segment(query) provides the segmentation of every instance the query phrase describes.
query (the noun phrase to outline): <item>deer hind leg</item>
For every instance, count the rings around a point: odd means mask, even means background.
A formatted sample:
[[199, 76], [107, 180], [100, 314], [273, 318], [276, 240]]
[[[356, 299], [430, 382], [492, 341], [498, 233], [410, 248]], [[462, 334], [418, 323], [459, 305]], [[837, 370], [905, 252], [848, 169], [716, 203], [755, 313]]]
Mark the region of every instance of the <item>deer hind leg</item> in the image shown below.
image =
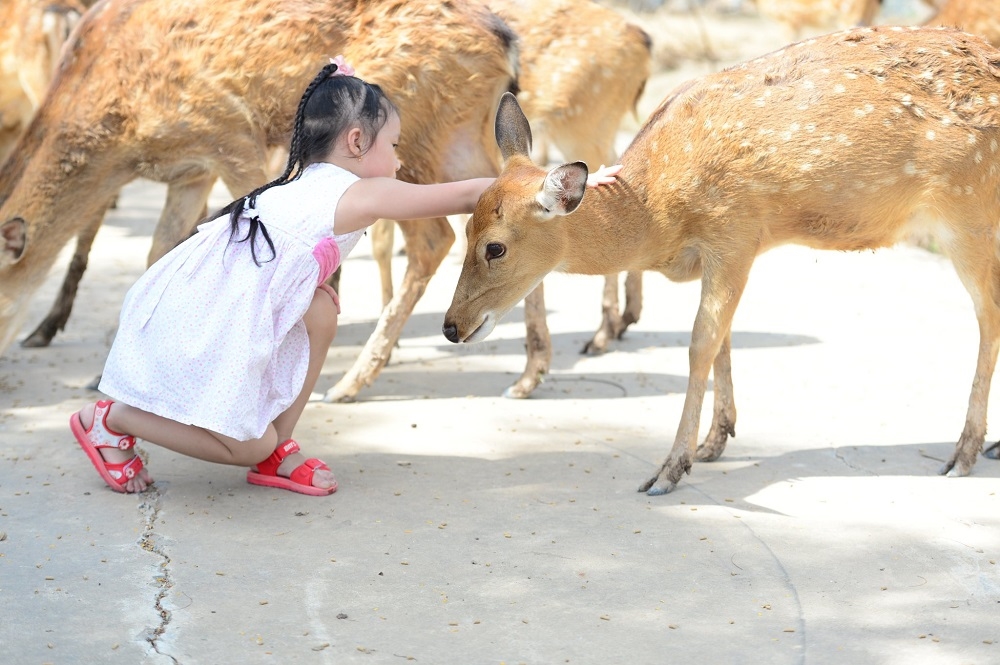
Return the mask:
[[198, 220], [207, 214], [206, 207], [211, 191], [216, 180], [216, 175], [209, 173], [203, 173], [188, 179], [169, 183], [163, 209], [153, 234], [152, 243], [146, 265], [151, 265], [185, 239], [192, 231]]
[[401, 221], [397, 222], [404, 236], [407, 250], [407, 268], [399, 288], [382, 312], [376, 327], [356, 361], [336, 385], [325, 393], [324, 402], [353, 402], [362, 388], [372, 384], [388, 361], [392, 349], [398, 341], [404, 326], [432, 276], [443, 261], [454, 241], [454, 234], [445, 217], [433, 219]]
[[21, 343], [21, 347], [32, 348], [48, 347], [57, 332], [64, 330], [72, 310], [79, 284], [88, 265], [89, 254], [96, 235], [103, 221], [103, 214], [97, 216], [77, 235], [75, 250], [62, 284], [54, 302], [48, 313], [38, 326]]
[[602, 323], [592, 339], [585, 344], [581, 353], [588, 355], [598, 355], [606, 351], [608, 343], [613, 339], [621, 339], [629, 326], [639, 320], [642, 304], [642, 271], [626, 272], [625, 287], [625, 308], [620, 310], [619, 287], [619, 277], [617, 273], [606, 275], [602, 301]]
[[602, 320], [600, 326], [592, 338], [584, 346], [580, 353], [587, 355], [598, 355], [604, 353], [611, 339], [617, 338], [619, 330], [623, 330], [622, 317], [619, 310], [619, 277], [617, 273], [605, 275], [604, 286], [602, 296]]
[[736, 410], [734, 402], [731, 368], [731, 331], [727, 331], [714, 362], [713, 369], [714, 398], [712, 423], [705, 439], [696, 451], [696, 461], [714, 461], [720, 457], [724, 450], [729, 436], [735, 437]]
[[504, 391], [503, 397], [519, 399], [527, 398], [536, 389], [550, 369], [552, 350], [550, 333], [547, 324], [544, 299], [544, 283], [540, 284], [524, 298], [524, 304], [526, 335], [526, 349], [527, 355], [525, 368], [518, 380]]
[[[688, 387], [674, 443], [670, 452], [657, 473], [640, 485], [639, 490], [651, 495], [660, 495], [672, 491], [685, 473], [689, 473], [695, 458], [700, 416], [711, 366], [721, 367], [722, 387], [717, 386], [723, 394], [728, 393], [730, 399], [716, 403], [717, 408], [727, 400], [731, 408], [731, 383], [726, 390], [729, 364], [728, 343], [733, 315], [746, 283], [755, 252], [745, 250], [742, 264], [736, 257], [730, 259], [726, 266], [713, 271], [706, 268], [702, 280], [702, 294], [698, 312], [695, 319], [689, 351], [690, 370]], [[722, 351], [724, 342], [726, 352], [721, 362], [716, 360]], [[724, 423], [716, 417], [712, 422], [722, 427]], [[733, 407], [731, 420], [735, 421], [735, 411]]]
[[[983, 242], [981, 234], [976, 240], [966, 238], [949, 246], [963, 248], [953, 259], [960, 277], [972, 296], [979, 326], [980, 337], [976, 370], [974, 375], [965, 425], [952, 455], [939, 472], [952, 477], [969, 475], [985, 440], [988, 402], [990, 387], [1000, 348], [1000, 258], [993, 243]], [[1000, 444], [995, 444], [986, 451], [987, 456], [996, 458]]]
[[642, 271], [633, 271], [626, 273], [625, 286], [625, 306], [622, 312], [622, 329], [615, 335], [619, 339], [621, 338], [628, 326], [639, 321], [642, 308]]

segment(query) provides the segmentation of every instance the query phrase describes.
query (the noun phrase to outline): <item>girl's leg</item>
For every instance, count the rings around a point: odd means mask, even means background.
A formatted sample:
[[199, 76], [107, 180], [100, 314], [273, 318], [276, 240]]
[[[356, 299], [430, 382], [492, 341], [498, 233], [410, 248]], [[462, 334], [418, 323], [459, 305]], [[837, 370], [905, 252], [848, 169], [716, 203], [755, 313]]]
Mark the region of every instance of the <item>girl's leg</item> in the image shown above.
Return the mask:
[[[321, 288], [316, 290], [312, 303], [303, 318], [309, 339], [310, 350], [309, 363], [303, 387], [296, 401], [273, 421], [275, 427], [278, 444], [292, 438], [294, 429], [316, 384], [331, 345], [336, 335], [339, 307], [330, 293]], [[294, 453], [285, 459], [278, 469], [279, 475], [287, 476], [307, 459], [300, 453]], [[336, 482], [332, 471], [317, 469], [313, 476], [313, 485], [317, 487], [332, 487]], [[260, 462], [263, 457], [254, 462]]]
[[[112, 431], [128, 434], [184, 455], [211, 462], [243, 466], [250, 466], [267, 457], [277, 445], [278, 440], [273, 426], [269, 426], [262, 438], [246, 441], [240, 441], [196, 426], [184, 424], [146, 412], [121, 402], [115, 402], [108, 411], [105, 423]], [[125, 451], [112, 448], [100, 448], [99, 452], [107, 463], [125, 463], [135, 454], [132, 450]], [[137, 476], [127, 481], [125, 488], [127, 492], [144, 492], [153, 480], [145, 468]], [[80, 411], [80, 419], [84, 429], [89, 429], [94, 419], [94, 408], [86, 407]]]
[[[247, 441], [240, 441], [196, 426], [184, 424], [149, 413], [116, 401], [108, 411], [106, 423], [113, 431], [128, 434], [188, 456], [211, 462], [243, 466], [252, 466], [265, 459], [272, 453], [279, 443], [289, 439], [316, 383], [329, 348], [336, 333], [338, 308], [331, 295], [318, 288], [309, 309], [303, 318], [310, 343], [309, 363], [303, 388], [295, 402], [272, 423], [261, 438]], [[107, 463], [124, 463], [133, 456], [134, 452], [101, 447], [100, 453]], [[127, 492], [143, 492], [153, 480], [144, 468], [136, 477], [129, 480], [125, 486]], [[278, 469], [279, 475], [287, 476], [307, 459], [300, 452], [287, 457]], [[314, 472], [313, 485], [320, 488], [332, 486], [336, 481], [331, 471], [319, 469]], [[93, 407], [85, 407], [79, 414], [84, 429], [89, 429], [93, 421], [94, 411]]]

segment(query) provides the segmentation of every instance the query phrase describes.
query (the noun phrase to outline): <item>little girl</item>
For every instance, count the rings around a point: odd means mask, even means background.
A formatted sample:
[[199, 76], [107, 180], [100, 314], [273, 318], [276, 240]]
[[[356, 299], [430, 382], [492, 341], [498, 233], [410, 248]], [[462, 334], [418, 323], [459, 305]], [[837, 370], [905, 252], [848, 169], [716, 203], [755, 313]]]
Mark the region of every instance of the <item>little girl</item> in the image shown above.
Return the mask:
[[[287, 168], [278, 178], [233, 202], [145, 272], [126, 294], [117, 333], [98, 388], [113, 399], [89, 404], [69, 419], [74, 436], [106, 483], [117, 492], [143, 492], [153, 480], [132, 448], [138, 438], [205, 461], [249, 467], [247, 482], [314, 495], [329, 495], [338, 485], [327, 464], [302, 455], [292, 436], [337, 330], [338, 294], [325, 283], [370, 225], [379, 219], [422, 219], [471, 212], [492, 177], [421, 186], [396, 180], [400, 120], [397, 109], [379, 87], [357, 78], [340, 55], [323, 68], [305, 90], [296, 113]], [[597, 170], [587, 182], [592, 186], [613, 182], [619, 166]]]

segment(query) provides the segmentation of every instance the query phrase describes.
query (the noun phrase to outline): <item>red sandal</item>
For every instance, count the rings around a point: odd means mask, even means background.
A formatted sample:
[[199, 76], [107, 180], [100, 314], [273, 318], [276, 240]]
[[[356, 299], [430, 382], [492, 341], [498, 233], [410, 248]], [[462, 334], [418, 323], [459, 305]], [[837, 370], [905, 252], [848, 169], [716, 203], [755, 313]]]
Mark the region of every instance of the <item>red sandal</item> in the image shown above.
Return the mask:
[[290, 455], [300, 451], [299, 445], [294, 440], [290, 439], [278, 446], [270, 456], [256, 465], [257, 471], [251, 470], [247, 471], [247, 482], [251, 484], [288, 490], [313, 496], [323, 496], [331, 494], [337, 490], [336, 480], [330, 488], [322, 488], [312, 485], [312, 478], [315, 470], [330, 470], [326, 464], [318, 459], [310, 458], [293, 470], [288, 478], [277, 475], [277, 470], [283, 460]]
[[123, 463], [118, 464], [106, 462], [98, 450], [102, 448], [115, 448], [123, 451], [132, 449], [136, 444], [133, 436], [112, 431], [105, 422], [111, 406], [114, 402], [109, 399], [96, 402], [93, 423], [89, 429], [84, 429], [80, 411], [70, 417], [70, 427], [77, 441], [108, 486], [116, 492], [126, 493], [125, 484], [143, 469], [143, 463], [138, 455]]

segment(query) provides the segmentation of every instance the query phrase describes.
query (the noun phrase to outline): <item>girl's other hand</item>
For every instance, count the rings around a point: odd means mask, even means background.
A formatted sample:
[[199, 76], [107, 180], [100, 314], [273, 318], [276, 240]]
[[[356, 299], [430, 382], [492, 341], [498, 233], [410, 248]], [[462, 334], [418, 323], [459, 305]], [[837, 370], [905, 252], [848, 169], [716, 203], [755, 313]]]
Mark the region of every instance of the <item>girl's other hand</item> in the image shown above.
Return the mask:
[[605, 166], [602, 164], [598, 169], [588, 175], [587, 182], [587, 186], [593, 188], [608, 184], [612, 184], [616, 182], [616, 177], [622, 167], [620, 164], [609, 166]]
[[324, 282], [319, 284], [317, 288], [327, 293], [332, 298], [337, 310], [337, 314], [341, 314], [341, 310], [338, 293], [327, 283]]

